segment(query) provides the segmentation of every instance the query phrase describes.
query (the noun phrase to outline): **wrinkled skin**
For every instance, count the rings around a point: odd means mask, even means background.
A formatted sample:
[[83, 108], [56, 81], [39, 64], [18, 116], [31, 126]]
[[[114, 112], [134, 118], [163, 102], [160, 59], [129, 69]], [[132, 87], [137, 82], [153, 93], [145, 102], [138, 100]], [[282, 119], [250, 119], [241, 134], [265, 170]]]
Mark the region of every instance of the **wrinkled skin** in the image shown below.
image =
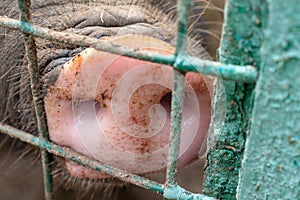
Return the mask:
[[[158, 39], [173, 45], [175, 40], [176, 28], [176, 1], [163, 0], [135, 1], [104, 1], [100, 0], [92, 1], [86, 1], [78, 0], [74, 1], [60, 0], [38, 1], [32, 1], [32, 10], [33, 23], [45, 27], [59, 31], [69, 32], [86, 35], [97, 38], [103, 38], [109, 36], [128, 34], [136, 34], [147, 35]], [[2, 98], [0, 102], [0, 120], [15, 127], [33, 134], [37, 134], [37, 130], [34, 113], [29, 81], [29, 77], [26, 66], [27, 64], [22, 35], [20, 32], [2, 28], [0, 28], [0, 94]], [[43, 78], [44, 95], [47, 95], [47, 89], [53, 85], [58, 75], [51, 75], [55, 77], [49, 77], [49, 73], [66, 63], [75, 55], [84, 50], [84, 48], [67, 45], [36, 38], [40, 71]], [[92, 185], [88, 187], [104, 187], [119, 186], [124, 184], [114, 180], [107, 180], [93, 181], [77, 179], [69, 176], [67, 172], [63, 169], [61, 159], [55, 159], [54, 163], [59, 169], [55, 167], [58, 180], [67, 176], [70, 183], [77, 182], [75, 188], [81, 188], [84, 185]], [[196, 42], [192, 42], [189, 49], [191, 53], [203, 58], [208, 58], [208, 55], [199, 44], [202, 40], [199, 31], [200, 17], [195, 17], [190, 20], [192, 25], [188, 35]], [[0, 15], [5, 15], [12, 18], [18, 19], [18, 13], [17, 2], [8, 0], [4, 0], [1, 4], [0, 9]], [[195, 5], [203, 5], [194, 7], [192, 14], [198, 16], [205, 4], [197, 1]], [[63, 184], [63, 188], [74, 188], [71, 184]], [[99, 16], [103, 12], [107, 14]], [[4, 140], [2, 134], [0, 139]], [[16, 149], [21, 145], [16, 145]]]

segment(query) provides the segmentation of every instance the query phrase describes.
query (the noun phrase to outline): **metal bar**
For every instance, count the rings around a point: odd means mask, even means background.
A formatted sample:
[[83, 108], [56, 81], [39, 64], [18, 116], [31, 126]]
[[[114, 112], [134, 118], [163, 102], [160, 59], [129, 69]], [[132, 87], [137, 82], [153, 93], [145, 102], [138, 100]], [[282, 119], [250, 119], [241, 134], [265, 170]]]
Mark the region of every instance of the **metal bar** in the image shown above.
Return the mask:
[[[176, 181], [178, 158], [179, 154], [180, 142], [181, 124], [183, 106], [184, 94], [184, 85], [185, 81], [184, 77], [178, 72], [174, 70], [173, 87], [172, 93], [171, 112], [171, 118], [170, 141], [167, 169], [166, 180], [166, 186], [167, 188], [178, 183]], [[190, 8], [191, 0], [178, 0], [178, 27], [176, 48], [175, 55], [175, 63], [172, 65], [177, 66], [181, 61], [182, 55], [188, 54], [187, 51], [187, 35], [186, 35], [188, 27], [189, 12]]]
[[300, 14], [299, 0], [280, 1], [282, 0], [268, 0], [268, 21], [265, 31], [264, 41], [262, 47], [262, 65], [260, 69], [260, 77], [257, 84], [255, 100], [252, 117], [251, 130], [246, 144], [245, 155], [243, 161], [243, 167], [240, 176], [238, 191], [239, 199], [300, 199], [300, 188], [299, 184], [300, 176], [300, 136], [299, 132], [300, 128], [300, 78]]
[[[143, 52], [138, 49], [126, 48], [103, 40], [81, 35], [54, 31], [49, 29], [36, 26], [32, 25], [29, 23], [23, 22], [5, 17], [0, 17], [0, 26], [20, 30], [24, 32], [35, 36], [44, 38], [50, 40], [59, 41], [59, 42], [89, 47], [93, 47], [98, 50], [106, 51], [117, 54], [148, 61], [161, 63], [168, 65], [173, 66], [176, 61], [176, 55], [168, 56], [156, 53], [147, 53]], [[200, 73], [209, 75], [218, 76], [222, 78], [241, 82], [252, 83], [256, 81], [258, 77], [257, 68], [250, 66], [242, 66], [230, 64], [224, 64], [217, 62], [209, 61], [200, 59], [196, 57], [185, 55], [185, 59], [181, 59], [180, 62], [176, 62], [176, 68], [181, 71], [192, 71]]]
[[177, 6], [178, 12], [177, 39], [176, 44], [176, 48], [175, 55], [182, 54], [188, 54], [187, 49], [188, 36], [187, 35], [188, 26], [189, 14], [190, 9], [192, 5], [192, 4], [191, 0], [178, 0], [178, 4]]
[[206, 195], [199, 194], [195, 194], [188, 192], [184, 189], [177, 185], [172, 185], [174, 186], [170, 186], [166, 188], [165, 189], [164, 194], [164, 198], [168, 199], [187, 200], [214, 200], [214, 198], [205, 196]]
[[171, 111], [171, 121], [170, 138], [170, 142], [168, 158], [167, 172], [166, 181], [166, 187], [169, 187], [171, 185], [175, 185], [176, 183], [177, 166], [178, 160], [180, 143], [181, 123], [182, 112], [183, 108], [184, 90], [184, 83], [185, 81], [184, 76], [179, 73], [180, 72], [175, 71], [174, 73], [173, 86], [172, 94]]
[[111, 176], [143, 188], [152, 190], [159, 193], [163, 194], [164, 189], [164, 185], [155, 182], [140, 176], [134, 175], [125, 171], [103, 164], [84, 155], [80, 154], [69, 148], [59, 146], [49, 141], [42, 138], [37, 137], [25, 132], [4, 124], [0, 122], [0, 132], [8, 135], [11, 137], [16, 138], [22, 141], [30, 144], [45, 150], [53, 154], [63, 157], [80, 164], [95, 170], [111, 175]]
[[[28, 62], [28, 68], [30, 76], [31, 88], [33, 99], [33, 104], [34, 104], [37, 123], [39, 135], [40, 138], [47, 140], [48, 138], [47, 127], [44, 107], [43, 102], [41, 98], [40, 84], [39, 69], [37, 59], [37, 54], [35, 40], [33, 36], [26, 33], [23, 34], [24, 37], [26, 50], [26, 54]], [[51, 162], [51, 154], [44, 150], [41, 150], [41, 158], [43, 175], [44, 189], [45, 200], [52, 200], [52, 187]], [[31, 22], [31, 12], [30, 7], [31, 3], [30, 0], [19, 0], [19, 7], [21, 18], [21, 23]]]
[[78, 153], [69, 148], [59, 146], [49, 141], [32, 135], [28, 133], [15, 128], [4, 124], [0, 122], [0, 132], [8, 135], [11, 137], [16, 138], [22, 141], [45, 150], [51, 153], [68, 159], [85, 166], [98, 171], [109, 174], [111, 176], [143, 188], [151, 190], [164, 195], [165, 199], [170, 199], [185, 200], [189, 199], [198, 200], [213, 200], [213, 198], [205, 196], [201, 194], [196, 194], [189, 192], [177, 185], [172, 185], [167, 188], [163, 185], [140, 176], [132, 174], [122, 170], [103, 164], [84, 155]]
[[[246, 139], [249, 133], [250, 120], [253, 120], [251, 115], [252, 109], [254, 84], [239, 83], [232, 81], [218, 79], [216, 86], [215, 94], [213, 98], [212, 123], [210, 129], [207, 159], [207, 165], [205, 169], [205, 178], [203, 186], [203, 190], [204, 194], [220, 199], [237, 199], [236, 190], [239, 178], [239, 172], [241, 168]], [[222, 38], [219, 50], [219, 56], [220, 62], [228, 64], [253, 65], [259, 67], [261, 64], [261, 45], [264, 40], [264, 32], [268, 16], [268, 4], [266, 0], [227, 0], [224, 15], [224, 23], [222, 33]], [[259, 109], [265, 110], [264, 106]]]

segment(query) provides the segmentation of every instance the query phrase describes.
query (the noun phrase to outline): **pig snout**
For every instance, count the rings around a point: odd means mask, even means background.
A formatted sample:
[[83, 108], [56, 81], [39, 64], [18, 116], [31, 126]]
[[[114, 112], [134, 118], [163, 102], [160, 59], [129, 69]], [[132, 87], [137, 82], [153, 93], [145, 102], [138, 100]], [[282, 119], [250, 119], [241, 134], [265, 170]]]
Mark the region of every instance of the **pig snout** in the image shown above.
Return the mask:
[[[45, 107], [49, 129], [50, 139], [59, 145], [66, 146], [106, 164], [137, 174], [143, 174], [164, 171], [167, 165], [170, 125], [171, 95], [174, 71], [170, 66], [133, 59], [88, 48], [63, 65], [56, 81], [48, 90], [45, 100]], [[179, 162], [179, 167], [182, 168], [195, 160], [205, 152], [207, 133], [210, 121], [211, 111], [211, 85], [199, 74], [190, 72], [185, 75], [185, 91]], [[166, 43], [148, 36], [134, 35], [125, 35], [106, 38], [116, 44], [169, 55], [173, 53], [173, 47]], [[80, 166], [66, 159], [65, 167], [71, 176], [82, 178], [107, 178], [108, 175]]]

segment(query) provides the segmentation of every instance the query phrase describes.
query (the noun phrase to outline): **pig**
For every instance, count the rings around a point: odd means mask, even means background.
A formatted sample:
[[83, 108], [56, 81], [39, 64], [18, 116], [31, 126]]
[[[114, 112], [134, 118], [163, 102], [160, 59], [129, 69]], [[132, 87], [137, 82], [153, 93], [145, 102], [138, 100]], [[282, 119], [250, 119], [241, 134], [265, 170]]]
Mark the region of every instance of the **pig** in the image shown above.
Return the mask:
[[[100, 161], [131, 172], [145, 176], [159, 178], [149, 174], [164, 173], [166, 165], [166, 149], [159, 154], [153, 154], [154, 150], [161, 149], [168, 143], [168, 139], [172, 77], [174, 72], [171, 67], [136, 60], [118, 56], [88, 48], [44, 40], [36, 37], [38, 62], [42, 79], [43, 96], [49, 131], [50, 140], [60, 145], [69, 147], [77, 151]], [[129, 1], [103, 0], [88, 1], [84, 0], [52, 0], [46, 1], [34, 0], [32, 4], [32, 22], [37, 25], [59, 31], [75, 33], [100, 39], [113, 41], [125, 46], [143, 48], [148, 51], [169, 54], [173, 53], [176, 39], [176, 1], [158, 0]], [[37, 136], [37, 128], [30, 86], [24, 43], [21, 32], [0, 27], [0, 41], [1, 45], [0, 58], [0, 91], [2, 99], [0, 103], [0, 121]], [[210, 117], [210, 108], [212, 92], [212, 78], [193, 73], [185, 74], [186, 84], [185, 88], [192, 93], [186, 93], [185, 102], [185, 110], [183, 114], [183, 130], [189, 131], [189, 117], [195, 115], [196, 131], [191, 140], [187, 140], [188, 145], [184, 149], [179, 160], [179, 167], [183, 168], [205, 154], [206, 140]], [[126, 184], [104, 174], [83, 167], [61, 158], [55, 158], [52, 164], [57, 192], [62, 188], [75, 190], [79, 188], [76, 198], [84, 198], [100, 188], [103, 198], [120, 198], [117, 194]], [[201, 15], [205, 6], [210, 4], [201, 0], [195, 0], [190, 21], [189, 38], [189, 53], [207, 60], [210, 56], [201, 45], [203, 39], [201, 33]], [[102, 144], [101, 148], [95, 147], [81, 136], [73, 136], [79, 133], [78, 122], [85, 121], [81, 114], [88, 111], [84, 107], [92, 108], [92, 114], [100, 124], [96, 132], [102, 132], [107, 141], [97, 141], [97, 145]], [[19, 19], [17, 1], [4, 0], [0, 9], [0, 15]], [[78, 104], [85, 110], [74, 111], [74, 108], [68, 109], [73, 104]], [[23, 151], [24, 147], [17, 142], [12, 148]], [[160, 129], [149, 133], [151, 122], [155, 119], [154, 128]], [[93, 64], [88, 62], [97, 59], [94, 71], [90, 71]], [[127, 89], [136, 82], [140, 83], [135, 89]], [[128, 115], [121, 115], [115, 114], [120, 110]], [[1, 134], [2, 141], [11, 141]], [[76, 95], [81, 97], [79, 102], [74, 100]], [[3, 147], [12, 146], [7, 142], [3, 143]], [[124, 97], [125, 104], [118, 103]], [[139, 71], [137, 66], [151, 66], [146, 68], [141, 67]], [[137, 154], [141, 161], [135, 162]], [[113, 143], [115, 147], [107, 146], [108, 143]], [[155, 115], [150, 114], [154, 111], [161, 114]], [[75, 86], [79, 83], [88, 87]], [[181, 137], [184, 142], [185, 138], [183, 132]], [[92, 78], [96, 73], [100, 76]], [[68, 115], [72, 118], [68, 123]], [[150, 78], [150, 82], [143, 81]], [[131, 155], [133, 160], [128, 161]], [[93, 125], [87, 124], [85, 128]], [[196, 117], [201, 114], [201, 119]], [[151, 153], [153, 158], [148, 158]], [[88, 95], [89, 90], [92, 94]]]

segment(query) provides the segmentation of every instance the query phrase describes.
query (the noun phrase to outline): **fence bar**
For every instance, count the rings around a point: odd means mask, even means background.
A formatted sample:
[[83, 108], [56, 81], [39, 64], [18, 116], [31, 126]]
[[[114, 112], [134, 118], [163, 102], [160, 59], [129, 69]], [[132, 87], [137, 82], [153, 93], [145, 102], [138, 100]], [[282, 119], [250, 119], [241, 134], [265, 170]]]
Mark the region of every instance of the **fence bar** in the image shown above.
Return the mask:
[[164, 198], [168, 199], [187, 200], [214, 200], [214, 198], [205, 196], [206, 195], [199, 194], [195, 194], [188, 192], [184, 189], [177, 185], [172, 185], [174, 186], [170, 186], [166, 188], [165, 189], [164, 194]]
[[69, 148], [62, 147], [42, 138], [37, 137], [25, 132], [0, 122], [0, 132], [8, 135], [11, 137], [15, 138], [44, 150], [48, 151], [48, 152], [68, 159], [85, 166], [95, 170], [103, 172], [108, 174], [123, 181], [136, 185], [143, 188], [151, 190], [164, 195], [164, 198], [168, 199], [185, 200], [191, 199], [192, 200], [212, 200], [215, 198], [207, 197], [201, 194], [196, 194], [189, 192], [177, 185], [173, 185], [167, 188], [163, 185], [140, 176], [132, 174], [122, 170], [106, 165], [87, 157], [87, 156], [78, 153]]
[[[170, 141], [169, 152], [166, 179], [166, 188], [177, 184], [176, 180], [178, 159], [179, 154], [180, 142], [181, 125], [183, 105], [184, 93], [184, 83], [185, 81], [183, 76], [179, 72], [175, 71], [173, 81], [172, 99], [171, 106], [171, 118]], [[181, 56], [187, 54], [187, 35], [186, 35], [188, 27], [189, 12], [190, 8], [191, 0], [178, 0], [178, 28], [176, 48], [175, 55], [175, 63], [172, 65], [176, 66], [180, 61]]]
[[189, 12], [192, 4], [191, 0], [178, 0], [178, 6], [177, 4], [178, 14], [178, 22], [177, 33], [176, 50], [175, 55], [182, 54], [187, 54], [187, 38], [188, 40], [187, 32], [188, 28]]
[[[26, 50], [26, 54], [28, 62], [28, 68], [30, 76], [31, 88], [33, 99], [33, 104], [34, 104], [37, 123], [39, 135], [40, 138], [47, 140], [48, 136], [47, 131], [47, 127], [43, 101], [41, 98], [42, 97], [40, 89], [40, 85], [39, 69], [37, 59], [37, 54], [35, 40], [33, 36], [27, 33], [22, 34], [24, 37]], [[52, 200], [52, 186], [51, 159], [51, 154], [44, 150], [41, 150], [41, 158], [43, 175], [44, 189], [45, 200]], [[30, 0], [19, 0], [19, 6], [21, 18], [21, 23], [31, 22]]]
[[185, 81], [184, 76], [179, 73], [180, 72], [175, 71], [173, 81], [172, 99], [171, 106], [171, 121], [170, 138], [170, 142], [168, 159], [167, 172], [166, 183], [166, 187], [169, 187], [171, 185], [175, 185], [176, 183], [177, 166], [179, 153], [180, 142], [181, 124], [182, 112], [183, 108], [184, 90], [184, 83]]
[[299, 31], [300, 25], [300, 9], [298, 0], [280, 1], [282, 0], [268, 0], [268, 6], [269, 12], [267, 25], [265, 29], [265, 35], [262, 47], [262, 65], [260, 69], [260, 77], [257, 84], [255, 100], [253, 110], [250, 134], [247, 140], [242, 171], [239, 182], [238, 191], [238, 195], [240, 200], [259, 199], [300, 199], [300, 136], [299, 132], [300, 128], [300, 89], [300, 45], [299, 41], [300, 37]]
[[8, 135], [11, 137], [16, 138], [22, 141], [38, 147], [47, 151], [50, 153], [63, 157], [80, 164], [95, 170], [111, 175], [111, 176], [143, 188], [152, 190], [157, 192], [163, 194], [164, 189], [163, 185], [150, 180], [140, 176], [134, 175], [125, 171], [106, 165], [87, 157], [87, 156], [78, 153], [69, 148], [62, 147], [42, 138], [37, 137], [32, 135], [28, 133], [15, 128], [4, 124], [0, 122], [0, 132]]
[[[30, 34], [39, 37], [47, 39], [80, 46], [90, 47], [94, 47], [95, 49], [109, 52], [130, 57], [153, 62], [157, 62], [168, 65], [173, 66], [176, 60], [176, 56], [169, 56], [163, 55], [156, 53], [146, 53], [139, 50], [140, 49], [127, 48], [99, 39], [94, 38], [71, 33], [61, 32], [54, 31], [47, 28], [38, 27], [26, 22], [23, 22], [6, 17], [0, 17], [0, 26], [15, 29], [21, 30], [22, 32]], [[258, 76], [257, 69], [251, 66], [242, 66], [230, 64], [224, 64], [217, 62], [203, 60], [192, 56], [186, 55], [184, 60], [182, 59], [176, 63], [176, 68], [181, 71], [192, 71], [204, 74], [223, 77], [223, 79], [227, 79], [241, 82], [252, 83], [256, 81]]]
[[[207, 157], [207, 165], [205, 169], [205, 178], [203, 186], [203, 190], [204, 194], [220, 199], [236, 199], [236, 189], [238, 184], [239, 172], [241, 167], [244, 150], [244, 144], [249, 132], [252, 108], [254, 84], [249, 84], [225, 80], [217, 82], [215, 94], [213, 98], [212, 124], [208, 138], [209, 146]], [[227, 0], [224, 12], [224, 22], [221, 42], [219, 50], [219, 61], [227, 64], [252, 65], [259, 67], [261, 64], [261, 45], [264, 40], [264, 32], [268, 17], [268, 4], [266, 0]], [[264, 105], [259, 109], [264, 110]], [[274, 36], [273, 40], [278, 40]], [[223, 109], [220, 105], [224, 105]]]

